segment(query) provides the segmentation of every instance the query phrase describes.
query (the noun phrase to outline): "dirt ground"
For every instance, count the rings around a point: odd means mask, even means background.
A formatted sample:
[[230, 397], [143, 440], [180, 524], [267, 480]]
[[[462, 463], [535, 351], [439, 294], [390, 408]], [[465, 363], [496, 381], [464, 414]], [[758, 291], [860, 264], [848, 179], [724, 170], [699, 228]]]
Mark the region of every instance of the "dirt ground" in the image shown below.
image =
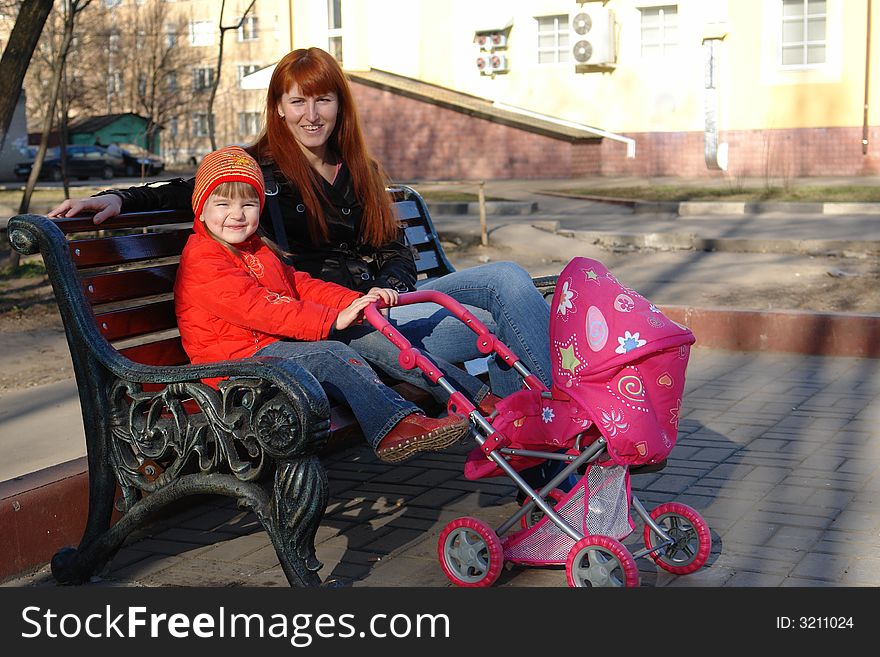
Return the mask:
[[[521, 226], [506, 235], [495, 235], [490, 247], [445, 243], [448, 256], [458, 269], [490, 261], [511, 260], [518, 262], [533, 275], [557, 274], [574, 255], [583, 255], [601, 260], [624, 281], [659, 304], [693, 305], [703, 307], [737, 307], [762, 310], [807, 310], [880, 314], [880, 265], [875, 258], [820, 257], [722, 253], [709, 254], [680, 251], [631, 250], [609, 251], [574, 240], [547, 234], [528, 226]], [[0, 392], [64, 380], [73, 376], [63, 329], [51, 289], [44, 276], [0, 279]], [[9, 255], [5, 234], [0, 249], [0, 263]]]

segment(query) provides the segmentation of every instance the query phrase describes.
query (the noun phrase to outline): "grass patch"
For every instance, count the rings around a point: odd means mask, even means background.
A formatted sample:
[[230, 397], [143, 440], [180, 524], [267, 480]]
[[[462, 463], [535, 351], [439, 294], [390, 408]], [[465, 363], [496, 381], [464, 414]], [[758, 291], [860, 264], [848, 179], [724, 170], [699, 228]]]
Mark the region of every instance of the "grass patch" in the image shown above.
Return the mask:
[[749, 202], [772, 201], [797, 202], [880, 202], [880, 187], [855, 185], [751, 188], [723, 187], [687, 187], [670, 185], [611, 187], [587, 187], [573, 188], [556, 191], [581, 196], [598, 196], [631, 200], [656, 201], [741, 201]]
[[21, 262], [17, 268], [13, 269], [5, 268], [0, 271], [0, 280], [8, 280], [30, 278], [42, 278], [46, 276], [46, 269], [42, 260], [36, 261]]
[[[474, 193], [454, 191], [452, 190], [432, 190], [420, 192], [421, 196], [428, 202], [477, 202], [479, 199], [478, 194]], [[487, 195], [485, 201], [505, 201], [506, 199]]]

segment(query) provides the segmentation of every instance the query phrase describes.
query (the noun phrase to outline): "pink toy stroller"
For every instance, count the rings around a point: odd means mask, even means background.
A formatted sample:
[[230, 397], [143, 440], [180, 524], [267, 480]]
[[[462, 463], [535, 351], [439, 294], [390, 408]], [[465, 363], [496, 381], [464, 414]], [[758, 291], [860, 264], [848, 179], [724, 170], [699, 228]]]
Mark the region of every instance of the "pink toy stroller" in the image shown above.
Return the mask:
[[[448, 410], [469, 416], [477, 446], [468, 456], [464, 475], [470, 479], [507, 474], [519, 488], [525, 503], [496, 530], [474, 517], [457, 518], [444, 527], [438, 542], [438, 556], [444, 572], [455, 585], [473, 587], [491, 586], [497, 579], [505, 561], [525, 565], [564, 565], [569, 586], [639, 586], [635, 559], [649, 555], [659, 567], [678, 575], [694, 572], [706, 563], [711, 549], [710, 529], [696, 510], [676, 502], [665, 503], [648, 512], [630, 490], [630, 474], [661, 469], [677, 438], [677, 426], [689, 349], [695, 338], [688, 329], [671, 321], [645, 298], [620, 283], [599, 261], [575, 257], [560, 274], [551, 307], [550, 334], [553, 388], [549, 390], [521, 364], [517, 357], [458, 302], [438, 292], [420, 291], [401, 295], [400, 304], [435, 302], [445, 307], [475, 332], [480, 353], [491, 354], [521, 374], [525, 388], [499, 401], [491, 417], [485, 418], [470, 400], [450, 385], [430, 360], [420, 353], [378, 312], [381, 303], [368, 307], [365, 317], [401, 350], [400, 363], [409, 370], [416, 366], [449, 393]], [[551, 462], [558, 467], [550, 479], [536, 491], [519, 473], [528, 468]], [[644, 548], [632, 553], [621, 543], [635, 528], [630, 508], [644, 521]]]

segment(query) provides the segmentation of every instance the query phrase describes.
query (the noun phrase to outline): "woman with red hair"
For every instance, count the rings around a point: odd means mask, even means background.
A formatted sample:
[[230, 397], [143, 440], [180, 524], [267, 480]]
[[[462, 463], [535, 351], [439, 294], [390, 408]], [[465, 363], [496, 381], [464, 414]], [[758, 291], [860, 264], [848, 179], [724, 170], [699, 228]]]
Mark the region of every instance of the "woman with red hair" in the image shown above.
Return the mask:
[[[267, 200], [260, 228], [296, 269], [361, 292], [378, 287], [404, 292], [416, 288], [416, 266], [393, 211], [386, 187], [389, 180], [366, 146], [350, 86], [336, 59], [318, 47], [291, 51], [275, 67], [267, 93], [265, 127], [255, 143], [246, 149], [261, 165], [267, 184]], [[526, 367], [550, 385], [549, 308], [524, 269], [513, 263], [499, 262], [470, 268], [419, 284], [419, 289], [433, 289], [448, 294], [465, 305], [520, 357]], [[391, 321], [416, 346], [452, 363], [480, 357], [473, 334], [461, 322], [434, 306], [414, 305], [391, 308]], [[189, 208], [193, 180], [176, 179], [163, 186], [109, 190], [91, 198], [63, 201], [49, 216], [72, 216], [86, 210], [95, 211], [95, 224], [122, 212]], [[517, 373], [490, 362], [489, 373], [493, 392], [503, 397], [519, 389], [522, 380]]]

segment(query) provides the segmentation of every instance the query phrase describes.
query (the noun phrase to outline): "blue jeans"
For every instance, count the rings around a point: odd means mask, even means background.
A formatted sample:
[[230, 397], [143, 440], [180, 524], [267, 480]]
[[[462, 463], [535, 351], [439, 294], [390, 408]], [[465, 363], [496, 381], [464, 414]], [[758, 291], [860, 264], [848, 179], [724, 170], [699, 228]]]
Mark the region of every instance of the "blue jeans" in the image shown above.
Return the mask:
[[[430, 393], [436, 401], [446, 404], [449, 395], [440, 386], [433, 383], [418, 369], [406, 370], [401, 367], [398, 359], [400, 352], [387, 338], [369, 324], [354, 325], [333, 335], [332, 340], [341, 342], [351, 347], [373, 365], [392, 378], [409, 383]], [[431, 353], [423, 353], [440, 369], [451, 384], [473, 401], [479, 402], [489, 390], [480, 380], [458, 367]]]
[[[309, 342], [303, 341], [277, 341], [258, 351], [257, 355], [289, 359], [310, 372], [317, 380], [330, 398], [338, 402], [345, 402], [350, 407], [360, 426], [368, 443], [375, 449], [388, 432], [405, 416], [421, 410], [414, 404], [404, 399], [395, 391], [381, 382], [366, 360], [382, 363], [381, 368], [396, 379], [411, 382], [433, 393], [438, 400], [445, 402], [448, 395], [438, 386], [430, 382], [417, 370], [404, 370], [397, 363], [398, 350], [379, 332], [367, 327], [353, 327], [338, 334], [339, 338], [351, 343], [334, 340]], [[477, 402], [486, 392], [486, 388], [479, 380], [448, 364], [433, 359], [450, 381]]]
[[[549, 306], [535, 287], [529, 274], [516, 263], [498, 262], [460, 270], [420, 285], [418, 289], [432, 289], [447, 294], [466, 306], [482, 323], [517, 355], [525, 366], [549, 387], [551, 383], [549, 332]], [[449, 362], [462, 362], [483, 356], [476, 347], [477, 335], [442, 307], [432, 304], [416, 304], [391, 309], [390, 320], [413, 345]], [[490, 360], [489, 373], [492, 391], [502, 398], [522, 388], [522, 379], [512, 368], [502, 367]]]

